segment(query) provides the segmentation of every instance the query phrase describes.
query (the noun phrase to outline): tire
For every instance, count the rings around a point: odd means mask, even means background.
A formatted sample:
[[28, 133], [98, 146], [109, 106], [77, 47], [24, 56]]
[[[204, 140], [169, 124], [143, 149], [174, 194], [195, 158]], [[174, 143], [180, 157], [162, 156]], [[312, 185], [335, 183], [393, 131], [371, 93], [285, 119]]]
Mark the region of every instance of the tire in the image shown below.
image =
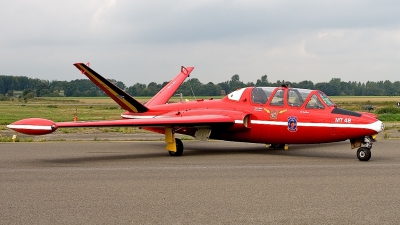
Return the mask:
[[271, 149], [280, 150], [284, 149], [285, 145], [286, 144], [271, 144], [270, 147]]
[[176, 152], [169, 151], [169, 155], [174, 157], [181, 156], [182, 156], [183, 152], [184, 149], [183, 144], [181, 140], [177, 138], [175, 138], [176, 144]]
[[371, 157], [371, 153], [370, 149], [365, 147], [362, 147], [357, 150], [357, 158], [361, 161], [368, 161]]
[[367, 160], [366, 161], [370, 160], [372, 155], [370, 148], [369, 151], [369, 156]]

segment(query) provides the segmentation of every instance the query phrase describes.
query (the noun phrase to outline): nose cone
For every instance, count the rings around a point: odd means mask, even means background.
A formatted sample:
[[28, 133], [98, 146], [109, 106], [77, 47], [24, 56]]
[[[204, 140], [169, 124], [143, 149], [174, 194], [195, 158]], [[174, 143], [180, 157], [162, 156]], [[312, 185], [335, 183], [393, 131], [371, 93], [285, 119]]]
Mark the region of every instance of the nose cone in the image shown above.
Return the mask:
[[382, 132], [383, 131], [385, 127], [383, 123], [379, 120], [375, 122], [372, 124], [372, 129], [376, 131], [378, 133]]

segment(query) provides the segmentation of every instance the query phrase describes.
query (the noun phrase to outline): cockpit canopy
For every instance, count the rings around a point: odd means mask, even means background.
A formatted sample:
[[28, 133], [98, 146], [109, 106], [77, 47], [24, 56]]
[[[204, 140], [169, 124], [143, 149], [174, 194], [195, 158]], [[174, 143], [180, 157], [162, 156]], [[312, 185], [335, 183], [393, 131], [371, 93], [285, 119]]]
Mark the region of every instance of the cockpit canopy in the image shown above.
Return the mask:
[[251, 103], [255, 105], [263, 105], [278, 106], [304, 107], [308, 109], [314, 108], [315, 109], [323, 109], [327, 107], [336, 107], [332, 100], [324, 93], [322, 91], [296, 88], [280, 87], [255, 87], [253, 88], [243, 88], [235, 91], [231, 93], [227, 96], [229, 99], [239, 101], [246, 89], [251, 89]]

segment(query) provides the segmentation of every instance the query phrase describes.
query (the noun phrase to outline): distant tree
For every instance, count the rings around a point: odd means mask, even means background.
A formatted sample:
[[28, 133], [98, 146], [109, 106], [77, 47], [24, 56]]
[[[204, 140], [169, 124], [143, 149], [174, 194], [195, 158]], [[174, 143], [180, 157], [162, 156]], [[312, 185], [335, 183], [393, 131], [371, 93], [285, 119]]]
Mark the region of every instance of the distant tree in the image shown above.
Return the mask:
[[128, 87], [126, 91], [128, 91], [126, 92], [133, 96], [145, 96], [145, 92], [146, 86], [145, 84], [136, 83], [135, 85]]
[[161, 91], [161, 85], [158, 84], [154, 82], [151, 82], [147, 87], [145, 92], [147, 96], [152, 96], [156, 94], [160, 89]]
[[247, 82], [245, 85], [245, 87], [252, 87], [256, 86], [254, 82]]
[[332, 78], [330, 82], [329, 80], [328, 86], [329, 90], [327, 92], [331, 93], [327, 95], [339, 96], [341, 92], [341, 79], [339, 78]]
[[185, 96], [192, 96], [194, 93], [195, 97], [197, 95], [201, 95], [202, 89], [203, 84], [196, 78], [191, 78], [193, 79], [189, 79], [181, 85], [181, 86], [177, 91], [176, 93], [181, 93]]
[[241, 80], [240, 82], [240, 78], [238, 74], [236, 74], [232, 76], [230, 81], [229, 82], [230, 89], [231, 91], [236, 90], [242, 88], [246, 86]]
[[366, 96], [382, 96], [384, 92], [384, 90], [378, 86], [378, 83], [374, 82], [370, 82], [368, 81], [365, 86], [365, 89], [363, 91], [363, 95]]
[[395, 90], [393, 95], [399, 96], [400, 94], [400, 81], [395, 81], [392, 85], [393, 89]]
[[393, 84], [388, 80], [387, 79], [384, 83], [383, 81], [383, 89], [385, 92], [384, 96], [385, 95], [390, 96], [396, 95], [396, 89], [395, 89]]
[[198, 94], [204, 96], [216, 96], [220, 95], [221, 91], [221, 87], [217, 85], [215, 85], [211, 82], [207, 83], [209, 84], [203, 85], [202, 85], [200, 89]]
[[216, 84], [221, 87], [222, 91], [223, 89], [226, 95], [227, 94], [231, 92], [231, 87], [230, 89], [229, 82], [228, 81], [224, 82], [223, 82]]
[[[254, 82], [249, 82], [245, 83], [241, 81], [239, 75], [235, 74], [229, 80], [215, 84], [211, 82], [203, 84], [196, 78], [188, 79], [178, 88], [177, 93], [181, 93], [186, 96], [192, 95], [192, 90], [197, 95], [211, 95], [211, 93], [221, 94], [222, 92], [229, 93], [237, 89], [249, 86], [279, 86], [285, 83], [291, 84], [289, 86], [295, 88], [318, 89], [323, 91], [329, 95], [383, 95], [396, 96], [400, 95], [400, 81], [392, 82], [388, 80], [384, 81], [360, 83], [359, 81], [345, 82], [338, 78], [333, 78], [328, 82], [323, 82], [314, 84], [312, 81], [291, 82], [283, 80], [278, 80], [274, 83], [269, 81], [267, 75], [262, 76]], [[64, 91], [65, 96], [105, 96], [104, 92], [87, 79], [81, 79], [69, 81], [50, 81], [18, 76], [14, 76], [0, 75], [0, 94], [6, 97], [11, 96], [14, 90], [20, 91], [29, 89], [34, 92], [33, 96], [58, 96], [61, 91]], [[163, 87], [169, 82], [165, 82], [159, 84], [152, 82], [147, 85], [138, 83], [127, 88], [123, 82], [112, 79], [110, 81], [123, 90], [134, 96], [153, 96]]]
[[306, 81], [302, 81], [297, 84], [297, 85], [299, 88], [308, 89], [314, 89], [314, 83], [312, 81], [304, 80]]
[[328, 84], [327, 82], [323, 82], [319, 83], [316, 83], [315, 85], [315, 89], [320, 90], [329, 95], [327, 91], [329, 91]]
[[44, 89], [40, 90], [40, 91], [38, 95], [39, 96], [46, 96], [50, 95], [50, 90], [48, 89]]
[[120, 88], [121, 90], [125, 90], [126, 87], [124, 83], [120, 81], [118, 81], [114, 79], [108, 79], [108, 81], [109, 81], [113, 84]]
[[39, 97], [50, 93], [49, 86], [49, 82], [44, 80], [38, 80], [36, 85], [35, 88], [36, 92], [36, 96], [40, 96]]
[[263, 75], [260, 80], [259, 78], [256, 82], [256, 86], [261, 87], [265, 87], [270, 86], [270, 84], [268, 80], [268, 76], [267, 75]]
[[22, 93], [22, 96], [25, 96], [30, 93], [35, 93], [32, 89], [28, 88], [29, 89], [24, 89]]
[[75, 89], [74, 93], [70, 96], [77, 97], [81, 97], [82, 95], [82, 93], [78, 90], [80, 89]]
[[35, 92], [31, 89], [25, 89], [25, 91], [24, 89], [21, 97], [23, 98], [23, 99], [25, 103], [29, 101], [29, 100], [34, 98], [35, 96]]

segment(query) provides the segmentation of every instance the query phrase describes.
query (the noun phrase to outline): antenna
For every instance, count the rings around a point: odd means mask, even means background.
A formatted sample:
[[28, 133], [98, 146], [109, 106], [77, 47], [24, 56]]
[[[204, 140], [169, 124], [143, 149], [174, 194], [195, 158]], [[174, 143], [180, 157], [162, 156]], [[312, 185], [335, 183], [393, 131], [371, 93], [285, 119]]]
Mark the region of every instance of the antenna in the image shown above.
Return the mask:
[[194, 92], [191, 85], [191, 79], [189, 79], [189, 85], [192, 93], [195, 99], [196, 100], [197, 100], [195, 96]]

